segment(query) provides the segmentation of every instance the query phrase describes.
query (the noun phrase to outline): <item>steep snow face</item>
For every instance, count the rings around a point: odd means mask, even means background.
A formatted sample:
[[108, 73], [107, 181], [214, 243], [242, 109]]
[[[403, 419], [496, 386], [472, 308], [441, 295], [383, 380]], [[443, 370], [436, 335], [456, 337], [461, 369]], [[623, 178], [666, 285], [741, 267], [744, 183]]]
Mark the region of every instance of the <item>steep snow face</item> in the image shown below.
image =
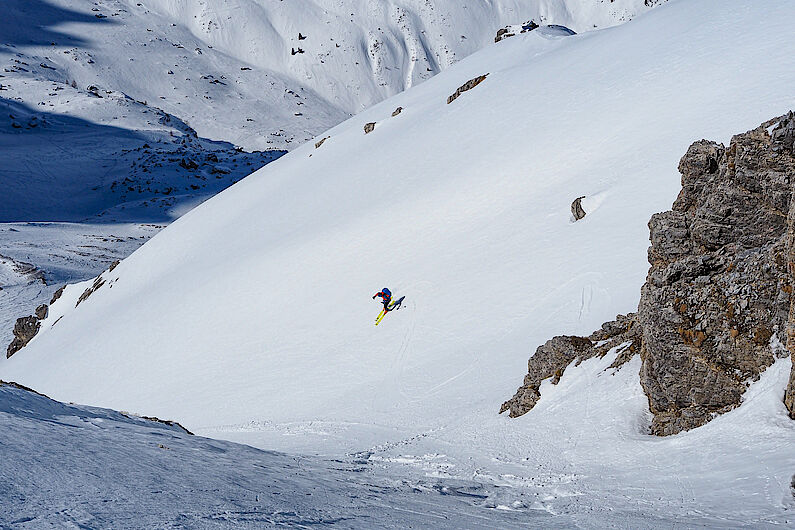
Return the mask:
[[620, 23], [650, 8], [641, 0], [600, 1], [594, 0], [498, 0], [494, 2], [449, 2], [441, 0], [302, 0], [286, 2], [267, 2], [252, 0], [153, 0], [145, 2], [134, 0], [6, 0], [6, 16], [0, 23], [0, 53], [28, 55], [24, 73], [101, 90], [119, 91], [181, 118], [205, 137], [232, 142], [247, 149], [290, 149], [355, 113], [428, 78], [492, 41], [497, 28], [530, 20], [569, 25], [577, 32]]
[[[489, 474], [506, 462], [526, 475], [553, 459], [556, 481], [575, 474], [560, 494], [577, 495], [578, 472], [590, 476], [593, 492], [604, 469], [587, 453], [609, 454], [622, 439], [623, 455], [638, 450], [646, 420], [634, 363], [620, 372], [629, 404], [608, 408], [622, 396], [609, 392], [584, 428], [564, 397], [556, 406], [569, 421], [554, 428], [568, 444], [561, 454], [561, 439], [541, 435], [557, 415], [531, 414], [516, 422], [496, 417], [497, 408], [526, 368], [526, 356], [551, 335], [588, 333], [604, 321], [635, 307], [645, 274], [649, 215], [668, 208], [679, 190], [677, 162], [693, 139], [727, 139], [793, 106], [795, 12], [788, 1], [772, 1], [756, 8], [744, 2], [674, 1], [623, 26], [566, 38], [537, 30], [488, 47], [433, 78], [324, 133], [323, 145], [305, 144], [185, 215], [104, 276], [107, 283], [77, 307], [65, 294], [61, 319], [9, 360], [0, 362], [0, 378], [20, 381], [59, 398], [178, 418], [189, 428], [268, 447], [332, 453], [358, 451], [398, 458], [413, 455], [427, 473]], [[670, 468], [650, 467], [635, 458], [633, 493], [639, 481], [659, 479], [664, 488], [641, 499], [665, 504], [689, 486], [694, 510], [705, 505], [705, 483], [695, 475], [678, 487]], [[722, 487], [723, 501], [741, 521], [783, 519], [784, 478], [778, 476], [768, 501], [760, 501], [754, 514], [743, 513], [738, 492]], [[762, 409], [770, 438], [791, 436], [791, 425], [781, 422], [782, 378], [765, 379], [770, 398]], [[404, 307], [373, 327], [379, 308], [369, 297], [384, 286], [405, 297]], [[769, 446], [769, 462], [791, 470], [792, 458], [784, 446]], [[488, 73], [485, 81], [447, 105], [447, 97], [469, 79]], [[570, 201], [584, 195], [588, 217], [572, 224]], [[756, 442], [751, 436], [726, 443], [740, 454]], [[740, 467], [727, 471], [725, 485], [744, 473]], [[673, 440], [659, 455], [675, 454], [679, 442]], [[602, 386], [618, 380], [599, 370]], [[701, 458], [695, 449], [682, 468]], [[586, 382], [596, 381], [594, 372], [582, 372]]]

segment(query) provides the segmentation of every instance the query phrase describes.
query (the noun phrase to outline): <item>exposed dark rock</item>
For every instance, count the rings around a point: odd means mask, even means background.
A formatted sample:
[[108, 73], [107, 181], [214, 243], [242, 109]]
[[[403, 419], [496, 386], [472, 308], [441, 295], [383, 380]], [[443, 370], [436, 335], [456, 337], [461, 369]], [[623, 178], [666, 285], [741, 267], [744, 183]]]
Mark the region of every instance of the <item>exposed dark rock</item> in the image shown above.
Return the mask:
[[13, 332], [14, 338], [7, 348], [7, 358], [9, 358], [26, 345], [36, 334], [40, 327], [39, 319], [35, 316], [28, 316], [17, 319]]
[[403, 109], [403, 107], [398, 106], [393, 112], [391, 116], [394, 117], [401, 113]]
[[199, 167], [198, 163], [197, 163], [193, 160], [189, 158], [188, 159], [184, 158], [180, 161], [179, 165], [185, 169], [191, 170], [196, 169]]
[[61, 287], [53, 294], [53, 296], [50, 301], [49, 305], [51, 305], [55, 303], [62, 295], [66, 287], [66, 285], [65, 285]]
[[747, 386], [783, 353], [770, 345], [772, 337], [784, 336], [790, 307], [791, 280], [787, 268], [787, 220], [791, 199], [791, 178], [795, 173], [795, 158], [783, 155], [766, 131], [778, 119], [733, 138], [729, 147], [703, 140], [692, 144], [679, 164], [683, 188], [670, 211], [654, 215], [649, 224], [652, 244], [649, 253], [650, 269], [637, 312], [644, 331], [641, 378], [654, 417], [651, 430], [656, 435], [668, 435], [697, 427], [738, 405]]
[[108, 272], [110, 272], [114, 270], [120, 263], [120, 260], [116, 260], [112, 262], [108, 269]]
[[532, 20], [531, 20], [519, 26], [507, 26], [498, 30], [495, 37], [494, 42], [499, 42], [504, 39], [510, 37], [515, 36], [518, 29], [518, 33], [525, 33], [532, 30], [536, 29], [540, 26]]
[[35, 311], [35, 316], [40, 320], [45, 320], [48, 314], [48, 305], [46, 304], [41, 304], [41, 305], [37, 307]]
[[315, 143], [315, 147], [316, 149], [320, 147], [329, 137], [325, 137]]
[[370, 122], [366, 124], [365, 123], [364, 130], [365, 134], [367, 134], [373, 131], [375, 127], [376, 123], [374, 122]]
[[507, 28], [502, 28], [497, 31], [494, 41], [495, 43], [499, 42], [505, 38], [511, 37], [515, 35], [515, 33], [511, 33], [509, 29], [506, 27]]
[[105, 284], [105, 280], [100, 276], [95, 279], [95, 280], [91, 287], [87, 288], [81, 295], [76, 303], [75, 307], [78, 306], [96, 291]]
[[457, 98], [464, 92], [470, 90], [479, 84], [484, 81], [489, 74], [488, 73], [478, 76], [468, 81], [459, 87], [453, 94], [449, 96], [447, 100], [447, 104], [449, 104]]
[[[782, 118], [776, 126], [772, 128], [771, 136], [774, 142], [773, 150], [791, 158], [795, 155], [795, 115], [791, 110], [786, 116]], [[788, 410], [790, 418], [795, 419], [795, 297], [791, 297], [788, 319], [786, 348], [790, 353], [793, 362], [793, 366], [788, 385], [785, 391], [784, 403]], [[788, 268], [791, 278], [795, 277], [795, 194], [792, 195], [791, 201], [787, 219], [788, 236], [787, 243], [787, 252]], [[791, 295], [794, 283], [787, 284], [784, 288]]]
[[551, 384], [557, 384], [566, 368], [574, 361], [577, 365], [587, 359], [597, 356], [602, 357], [612, 349], [618, 347], [618, 356], [610, 368], [618, 368], [630, 360], [639, 349], [641, 332], [634, 315], [618, 315], [615, 320], [602, 325], [601, 329], [594, 332], [589, 337], [563, 336], [555, 337], [539, 347], [528, 362], [528, 372], [522, 385], [511, 399], [502, 404], [499, 414], [509, 410], [510, 417], [518, 417], [532, 409], [541, 397], [539, 389], [542, 382], [551, 378]]
[[575, 220], [579, 220], [585, 217], [586, 213], [582, 207], [581, 200], [586, 196], [581, 196], [574, 200], [571, 205], [571, 211], [573, 216]]
[[[779, 357], [795, 356], [795, 300], [792, 296], [795, 271], [795, 196], [791, 190], [795, 179], [795, 119], [791, 113], [731, 139], [729, 147], [703, 140], [692, 144], [679, 164], [683, 188], [670, 211], [653, 215], [649, 223], [651, 246], [647, 255], [651, 266], [641, 294], [637, 315], [629, 318], [631, 325], [616, 340], [631, 340], [632, 346], [618, 356], [624, 363], [637, 352], [641, 358], [640, 382], [647, 396], [653, 417], [651, 433], [666, 436], [703, 425], [716, 415], [738, 406], [748, 385]], [[525, 412], [537, 402], [539, 382], [565, 369], [569, 363], [594, 356], [586, 342], [573, 337], [556, 337], [540, 348], [528, 363], [529, 373], [516, 395], [501, 407], [515, 416]], [[791, 416], [795, 420], [795, 368], [783, 398]], [[602, 331], [606, 338], [617, 332], [616, 323], [607, 323]], [[587, 341], [605, 340], [593, 335]], [[787, 348], [781, 345], [786, 331]]]

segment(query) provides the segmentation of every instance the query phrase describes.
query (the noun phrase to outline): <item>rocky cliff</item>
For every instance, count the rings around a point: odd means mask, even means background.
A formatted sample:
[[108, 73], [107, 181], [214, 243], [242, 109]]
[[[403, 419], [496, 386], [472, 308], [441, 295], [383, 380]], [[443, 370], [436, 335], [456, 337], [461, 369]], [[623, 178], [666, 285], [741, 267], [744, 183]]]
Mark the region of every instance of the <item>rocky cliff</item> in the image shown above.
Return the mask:
[[[654, 215], [649, 223], [651, 244], [648, 255], [651, 265], [636, 313], [607, 324], [589, 337], [557, 337], [539, 348], [528, 364], [529, 372], [515, 396], [503, 404], [500, 413], [508, 409], [512, 418], [524, 414], [536, 404], [541, 380], [551, 377], [554, 384], [570, 363], [607, 352], [606, 348], [623, 347], [617, 365], [636, 354], [642, 356], [640, 379], [654, 417], [650, 431], [657, 435], [668, 435], [703, 425], [715, 416], [739, 405], [746, 387], [777, 359], [795, 353], [795, 307], [791, 299], [795, 261], [795, 202], [792, 187], [795, 182], [795, 117], [791, 113], [731, 139], [729, 147], [705, 140], [692, 144], [678, 166], [682, 176], [682, 190], [670, 211]], [[795, 419], [795, 368], [784, 397], [791, 416]]]

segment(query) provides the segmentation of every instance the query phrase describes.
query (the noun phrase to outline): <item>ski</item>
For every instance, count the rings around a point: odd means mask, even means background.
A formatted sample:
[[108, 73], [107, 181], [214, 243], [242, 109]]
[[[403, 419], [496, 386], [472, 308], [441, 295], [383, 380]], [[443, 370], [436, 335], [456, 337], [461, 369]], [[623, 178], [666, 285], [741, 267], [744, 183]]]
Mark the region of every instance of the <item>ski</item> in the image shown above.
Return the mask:
[[402, 303], [406, 296], [402, 296], [399, 300], [390, 302], [388, 309], [385, 309], [380, 313], [375, 322], [376, 327], [386, 315], [389, 311], [400, 309]]

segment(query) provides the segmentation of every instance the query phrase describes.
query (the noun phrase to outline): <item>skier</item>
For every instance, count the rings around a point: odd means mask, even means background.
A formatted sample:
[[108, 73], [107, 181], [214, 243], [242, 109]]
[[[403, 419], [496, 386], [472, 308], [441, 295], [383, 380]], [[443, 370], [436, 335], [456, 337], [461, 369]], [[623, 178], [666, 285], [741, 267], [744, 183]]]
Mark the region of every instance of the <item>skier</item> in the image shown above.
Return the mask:
[[383, 301], [384, 311], [389, 311], [388, 307], [392, 297], [392, 293], [389, 289], [385, 287], [379, 292], [375, 294], [372, 298], [381, 297]]
[[399, 308], [405, 298], [405, 296], [393, 302], [392, 299], [392, 292], [387, 288], [383, 288], [380, 292], [376, 293], [372, 298], [381, 297], [383, 303], [384, 309], [381, 311], [376, 319], [375, 325], [378, 325], [380, 322], [388, 312]]

